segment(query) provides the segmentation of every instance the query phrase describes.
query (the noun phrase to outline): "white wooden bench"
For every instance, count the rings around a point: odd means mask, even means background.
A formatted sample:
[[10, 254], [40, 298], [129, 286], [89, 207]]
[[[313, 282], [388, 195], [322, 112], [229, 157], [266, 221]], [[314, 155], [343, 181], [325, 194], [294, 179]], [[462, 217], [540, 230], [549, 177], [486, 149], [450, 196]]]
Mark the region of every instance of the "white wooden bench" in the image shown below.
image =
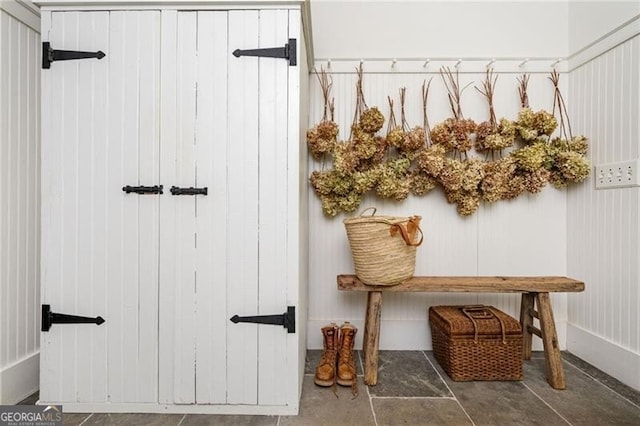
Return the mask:
[[[566, 386], [549, 292], [580, 292], [584, 290], [584, 283], [570, 278], [550, 276], [538, 277], [503, 277], [469, 276], [460, 277], [446, 276], [416, 276], [400, 284], [392, 286], [376, 286], [363, 284], [355, 275], [337, 275], [338, 290], [368, 292], [363, 348], [364, 354], [364, 380], [367, 385], [373, 385], [377, 383], [379, 341], [380, 337], [380, 318], [383, 292], [460, 292], [483, 293], [521, 293], [520, 321], [523, 332], [523, 355], [526, 360], [531, 359], [532, 334], [542, 338], [546, 363], [547, 380], [554, 389], [564, 389]], [[533, 317], [540, 321], [540, 329], [533, 325]]]

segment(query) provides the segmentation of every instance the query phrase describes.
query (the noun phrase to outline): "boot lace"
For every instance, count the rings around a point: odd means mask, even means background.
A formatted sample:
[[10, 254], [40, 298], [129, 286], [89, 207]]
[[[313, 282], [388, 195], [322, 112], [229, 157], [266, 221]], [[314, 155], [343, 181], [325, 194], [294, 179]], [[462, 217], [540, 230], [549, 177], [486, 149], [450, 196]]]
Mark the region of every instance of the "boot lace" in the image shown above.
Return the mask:
[[357, 376], [355, 366], [355, 361], [353, 358], [353, 348], [355, 333], [345, 333], [343, 342], [340, 346], [340, 350], [339, 359], [341, 363], [346, 363], [349, 372], [353, 378], [353, 380], [351, 388], [353, 397], [357, 397], [359, 393], [358, 389]]

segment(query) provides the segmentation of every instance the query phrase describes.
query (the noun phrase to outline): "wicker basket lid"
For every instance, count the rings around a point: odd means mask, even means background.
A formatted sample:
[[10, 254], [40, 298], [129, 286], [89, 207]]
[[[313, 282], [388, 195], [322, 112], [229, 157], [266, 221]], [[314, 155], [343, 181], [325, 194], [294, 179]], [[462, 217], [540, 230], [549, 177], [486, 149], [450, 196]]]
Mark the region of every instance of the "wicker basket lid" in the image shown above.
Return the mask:
[[[449, 306], [443, 305], [429, 308], [429, 320], [438, 324], [449, 336], [474, 336], [474, 325], [472, 321], [462, 310], [468, 306]], [[475, 320], [478, 330], [478, 335], [486, 336], [489, 335], [501, 335], [502, 331], [499, 316], [505, 326], [505, 335], [514, 335], [521, 334], [521, 327], [519, 323], [516, 319], [501, 311], [491, 306], [484, 306], [493, 314], [487, 318], [481, 318], [480, 314]], [[474, 309], [479, 307], [474, 305]]]

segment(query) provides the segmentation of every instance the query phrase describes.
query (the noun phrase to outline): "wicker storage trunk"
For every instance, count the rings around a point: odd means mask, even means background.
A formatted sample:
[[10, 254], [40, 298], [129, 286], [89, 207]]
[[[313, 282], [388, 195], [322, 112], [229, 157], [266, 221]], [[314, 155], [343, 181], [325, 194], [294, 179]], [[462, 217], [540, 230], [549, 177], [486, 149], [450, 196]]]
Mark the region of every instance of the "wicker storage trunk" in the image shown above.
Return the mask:
[[429, 317], [434, 355], [441, 366], [454, 381], [493, 380], [522, 380], [522, 349], [523, 341], [520, 323], [514, 318], [495, 308], [489, 306], [475, 305], [473, 306], [437, 306], [429, 308]]

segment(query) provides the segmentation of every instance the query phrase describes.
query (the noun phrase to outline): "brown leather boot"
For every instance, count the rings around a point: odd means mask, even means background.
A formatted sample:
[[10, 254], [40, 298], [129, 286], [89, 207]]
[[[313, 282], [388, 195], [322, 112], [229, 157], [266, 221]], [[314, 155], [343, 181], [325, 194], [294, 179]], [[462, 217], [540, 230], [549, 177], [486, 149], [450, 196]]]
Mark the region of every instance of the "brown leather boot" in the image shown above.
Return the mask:
[[345, 322], [340, 328], [340, 343], [338, 351], [337, 384], [344, 386], [351, 386], [353, 390], [354, 395], [357, 395], [357, 379], [355, 363], [354, 350], [353, 352], [357, 328], [348, 322]]
[[339, 328], [336, 323], [332, 323], [322, 328], [324, 340], [323, 344], [324, 348], [321, 359], [316, 369], [314, 381], [316, 385], [323, 386], [332, 386], [335, 384], [337, 355], [339, 340]]

